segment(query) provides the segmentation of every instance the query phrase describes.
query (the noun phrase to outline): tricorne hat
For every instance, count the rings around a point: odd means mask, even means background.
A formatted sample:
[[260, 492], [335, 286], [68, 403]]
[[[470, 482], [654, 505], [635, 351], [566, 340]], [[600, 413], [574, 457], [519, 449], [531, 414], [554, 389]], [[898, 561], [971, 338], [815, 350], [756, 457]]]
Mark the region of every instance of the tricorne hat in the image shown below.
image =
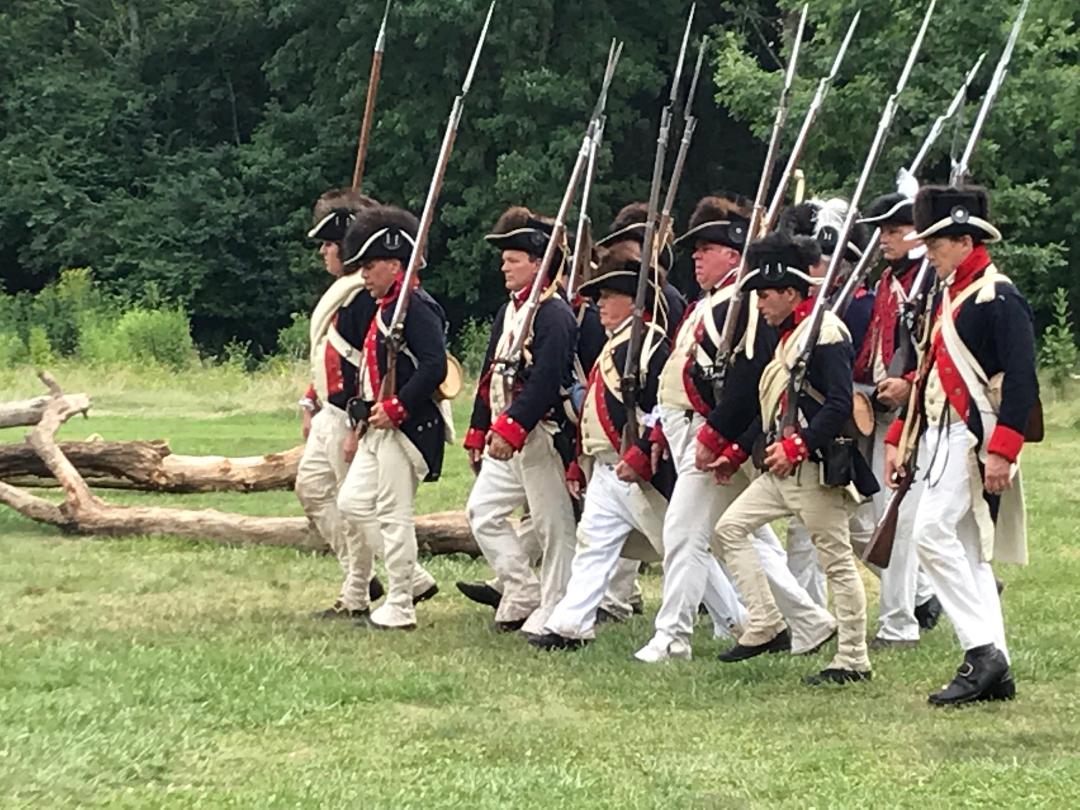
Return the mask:
[[782, 231], [776, 231], [757, 241], [751, 243], [747, 249], [747, 263], [750, 270], [741, 282], [743, 291], [794, 288], [807, 298], [811, 287], [821, 283], [822, 279], [811, 277], [809, 270], [820, 260], [821, 254], [818, 242], [810, 236], [792, 236]]
[[893, 192], [875, 198], [866, 209], [863, 217], [857, 221], [862, 224], [875, 226], [892, 225], [913, 225], [913, 199], [899, 192]]
[[[506, 210], [498, 219], [491, 233], [484, 236], [485, 240], [500, 250], [520, 250], [538, 259], [542, 259], [548, 247], [554, 227], [554, 222], [549, 218], [536, 213], [523, 206], [513, 206]], [[554, 277], [561, 271], [565, 260], [565, 251], [559, 245], [553, 258], [552, 266], [549, 270], [549, 276]]]
[[[595, 276], [581, 285], [579, 291], [582, 296], [597, 300], [603, 290], [610, 290], [635, 298], [641, 269], [641, 262], [635, 259], [620, 258], [610, 259], [606, 257], [601, 262]], [[647, 281], [645, 309], [652, 312], [658, 301], [666, 314], [666, 300], [660, 291], [659, 274], [654, 272]]]
[[957, 187], [927, 186], [921, 189], [915, 199], [913, 213], [915, 232], [906, 236], [908, 240], [923, 240], [933, 237], [956, 236], [968, 235], [989, 243], [1000, 241], [1002, 236], [999, 230], [989, 222], [989, 198], [985, 188], [974, 186]]
[[347, 188], [328, 190], [316, 201], [313, 212], [313, 226], [307, 233], [308, 238], [324, 242], [340, 242], [344, 237], [345, 233], [358, 211], [378, 205], [374, 199]]
[[[609, 227], [609, 233], [595, 242], [595, 246], [599, 251], [609, 250], [619, 243], [629, 241], [643, 246], [648, 216], [648, 205], [643, 202], [634, 202], [623, 207], [616, 215]], [[674, 251], [670, 241], [657, 252], [659, 263], [665, 270], [669, 270], [674, 262]]]
[[676, 246], [686, 241], [693, 245], [697, 240], [725, 245], [741, 252], [744, 248], [747, 241], [751, 211], [751, 203], [740, 195], [721, 192], [701, 199], [697, 204], [689, 222], [688, 230], [675, 241]]

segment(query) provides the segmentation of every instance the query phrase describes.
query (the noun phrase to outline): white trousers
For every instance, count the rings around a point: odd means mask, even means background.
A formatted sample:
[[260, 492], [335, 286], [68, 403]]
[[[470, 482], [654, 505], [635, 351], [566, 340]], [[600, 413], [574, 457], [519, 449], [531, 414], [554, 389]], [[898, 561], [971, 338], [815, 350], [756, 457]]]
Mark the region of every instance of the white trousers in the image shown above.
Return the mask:
[[414, 498], [418, 486], [427, 473], [427, 466], [417, 450], [400, 431], [369, 429], [362, 438], [339, 493], [338, 506], [345, 517], [359, 525], [360, 533], [349, 555], [369, 574], [376, 550], [382, 549], [388, 576], [386, 601], [372, 614], [372, 619], [386, 625], [399, 626], [416, 624], [413, 602], [414, 580], [417, 574], [417, 544], [414, 521]]
[[[742, 472], [727, 486], [718, 486], [711, 473], [699, 471], [695, 468], [696, 436], [705, 421], [702, 416], [674, 409], [662, 409], [661, 418], [678, 476], [665, 520], [664, 537], [665, 548], [663, 601], [656, 618], [656, 636], [667, 643], [678, 639], [689, 645], [698, 606], [703, 601], [717, 625], [734, 632], [745, 626], [746, 612], [730, 579], [722, 570], [711, 550], [713, 529], [720, 517], [748, 485], [748, 476]], [[800, 652], [820, 641], [835, 621], [828, 612], [816, 604], [798, 584], [789, 570], [783, 548], [770, 526], [763, 526], [752, 532], [751, 539], [777, 604], [792, 630], [794, 652]]]
[[920, 439], [918, 452], [921, 467], [926, 469], [925, 489], [917, 505], [914, 524], [919, 561], [931, 580], [932, 586], [953, 626], [962, 647], [966, 650], [992, 643], [1008, 657], [1001, 603], [990, 563], [982, 559], [981, 543], [973, 512], [969, 460], [971, 442], [965, 423], [958, 422], [943, 428], [929, 426]]
[[569, 638], [590, 639], [594, 637], [596, 612], [612, 578], [619, 566], [622, 548], [631, 531], [637, 530], [653, 541], [662, 536], [665, 502], [663, 496], [649, 485], [622, 482], [615, 474], [614, 464], [596, 461], [585, 494], [583, 512], [577, 531], [577, 547], [573, 559], [571, 576], [564, 596], [557, 604], [545, 623], [544, 630]]
[[[495, 460], [485, 453], [480, 471], [467, 502], [466, 511], [471, 530], [481, 550], [501, 583], [503, 596], [496, 614], [496, 622], [525, 620], [523, 632], [541, 634], [548, 615], [565, 593], [573, 557], [575, 528], [572, 505], [565, 483], [565, 470], [550, 435], [538, 426], [530, 434], [523, 448], [508, 461]], [[527, 504], [531, 525], [542, 556], [538, 578], [532, 567], [529, 550], [510, 521], [514, 511]]]
[[339, 599], [347, 609], [360, 609], [367, 606], [370, 568], [366, 580], [360, 570], [360, 561], [350, 556], [350, 548], [359, 548], [356, 542], [360, 529], [354, 522], [346, 521], [338, 507], [338, 496], [348, 468], [344, 458], [343, 443], [350, 429], [345, 412], [328, 403], [312, 417], [311, 427], [297, 471], [295, 491], [306, 514], [335, 555], [342, 569], [344, 577]]

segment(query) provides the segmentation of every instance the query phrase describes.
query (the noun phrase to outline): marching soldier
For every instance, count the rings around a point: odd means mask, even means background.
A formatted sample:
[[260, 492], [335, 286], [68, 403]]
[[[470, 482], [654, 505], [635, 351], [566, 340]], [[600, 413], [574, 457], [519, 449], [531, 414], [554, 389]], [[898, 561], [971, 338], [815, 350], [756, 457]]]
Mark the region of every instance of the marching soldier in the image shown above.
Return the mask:
[[[1015, 695], [999, 595], [989, 561], [1026, 563], [1027, 554], [1019, 459], [1031, 418], [1039, 415], [1032, 315], [1027, 302], [993, 263], [985, 244], [1000, 240], [1001, 234], [989, 221], [987, 191], [978, 187], [927, 187], [920, 190], [914, 203], [914, 239], [922, 239], [943, 287], [910, 408], [890, 428], [885, 461], [885, 480], [892, 486], [900, 465], [897, 444], [906, 447], [917, 438], [917, 464], [913, 474], [924, 479], [924, 489], [916, 505], [913, 532], [917, 539], [919, 559], [966, 653], [953, 681], [928, 698], [933, 706], [955, 705], [985, 700], [1008, 700]], [[1042, 438], [1034, 420], [1031, 439]]]
[[[528, 643], [544, 650], [576, 649], [593, 638], [597, 610], [619, 562], [623, 546], [632, 531], [641, 532], [657, 550], [661, 548], [663, 516], [674, 475], [670, 462], [654, 472], [651, 460], [651, 441], [647, 436], [620, 454], [623, 431], [629, 418], [640, 420], [655, 407], [659, 374], [668, 356], [668, 343], [664, 330], [649, 318], [645, 326], [640, 362], [641, 392], [637, 413], [629, 414], [621, 399], [622, 374], [628, 354], [635, 295], [641, 266], [637, 260], [622, 260], [609, 253], [602, 262], [598, 276], [582, 285], [582, 294], [597, 298], [600, 319], [609, 336], [591, 373], [579, 425], [579, 461], [572, 464], [566, 480], [579, 499], [584, 485], [583, 513], [578, 528], [578, 544], [566, 593], [548, 617], [542, 635], [533, 636]], [[661, 297], [658, 285], [650, 280], [646, 298], [646, 310], [651, 313]]]
[[[382, 597], [384, 588], [376, 577], [365, 580], [353, 555], [359, 548], [358, 527], [343, 518], [336, 501], [347, 470], [342, 446], [349, 429], [345, 408], [357, 385], [359, 346], [363, 342], [365, 326], [376, 306], [365, 288], [362, 276], [343, 267], [340, 243], [358, 212], [376, 206], [376, 201], [347, 189], [334, 189], [323, 194], [316, 203], [309, 237], [320, 242], [320, 252], [327, 270], [336, 280], [318, 302], [311, 318], [311, 364], [314, 381], [300, 402], [303, 412], [304, 452], [298, 466], [295, 490], [304, 510], [338, 559], [345, 576], [339, 597], [332, 607], [316, 615], [323, 618], [357, 618], [365, 613], [368, 603]], [[438, 590], [434, 580], [422, 567], [417, 569], [413, 592], [418, 601], [431, 597]]]
[[[564, 453], [569, 453], [573, 440], [567, 435], [564, 393], [572, 373], [577, 327], [572, 310], [555, 286], [562, 256], [540, 283], [544, 290], [531, 323], [527, 323], [529, 297], [551, 235], [551, 224], [521, 206], [506, 210], [486, 239], [501, 251], [502, 269], [510, 299], [496, 316], [481, 375], [465, 445], [477, 477], [465, 509], [472, 533], [503, 588], [494, 619], [499, 630], [540, 634], [550, 611], [564, 594], [573, 555], [574, 511], [564, 483]], [[516, 377], [515, 390], [507, 392], [497, 361], [506, 357], [522, 329], [528, 330], [524, 368]], [[533, 572], [531, 551], [509, 521], [515, 510], [527, 506], [541, 556], [540, 577]]]
[[[880, 466], [884, 458], [884, 437], [899, 407], [907, 403], [915, 370], [915, 348], [912, 335], [901, 325], [901, 309], [916, 294], [927, 295], [933, 279], [927, 272], [922, 291], [912, 290], [926, 251], [921, 242], [906, 239], [914, 230], [912, 214], [913, 198], [899, 191], [881, 196], [871, 202], [861, 223], [879, 229], [881, 253], [886, 265], [875, 290], [866, 337], [856, 355], [854, 373], [856, 388], [870, 395], [875, 410], [875, 424], [870, 455], [871, 466]], [[919, 641], [920, 629], [932, 629], [942, 610], [926, 575], [919, 570], [911, 524], [919, 495], [918, 490], [903, 502], [889, 566], [875, 571], [880, 577], [879, 629], [869, 649], [914, 647]], [[859, 509], [852, 530], [853, 547], [859, 552], [868, 543], [875, 527], [885, 512], [886, 492], [884, 488]]]
[[[749, 204], [743, 198], [727, 195], [703, 197], [693, 212], [688, 231], [678, 241], [692, 244], [696, 279], [703, 296], [689, 307], [677, 332], [675, 346], [661, 374], [658, 397], [661, 429], [658, 433], [679, 472], [664, 523], [664, 568], [663, 601], [656, 618], [656, 635], [634, 657], [648, 663], [691, 657], [691, 638], [699, 603], [721, 607], [713, 617], [737, 635], [747, 616], [735, 590], [710, 551], [710, 538], [718, 518], [750, 481], [744, 472], [731, 485], [719, 487], [706, 467], [726, 449], [726, 443], [709, 422], [721, 423], [711, 372], [749, 225]], [[754, 533], [753, 541], [777, 601], [795, 629], [792, 651], [801, 655], [823, 644], [835, 631], [836, 621], [801, 589], [788, 569], [783, 548], [771, 527], [763, 526]], [[770, 359], [778, 338], [773, 328], [757, 322], [756, 314], [743, 309], [754, 321], [748, 340], [753, 343], [752, 360], [741, 353], [724, 386], [729, 405], [747, 402], [765, 363]], [[741, 408], [746, 417], [737, 427], [740, 432], [752, 416], [751, 409]], [[740, 335], [747, 335], [748, 318], [741, 318]], [[731, 419], [730, 408], [722, 413], [725, 420]]]
[[[375, 551], [382, 549], [388, 576], [388, 590], [385, 602], [370, 614], [369, 623], [379, 629], [412, 629], [417, 625], [412, 589], [418, 566], [413, 504], [419, 482], [437, 480], [441, 472], [447, 425], [435, 399], [439, 386], [446, 377], [445, 316], [440, 305], [419, 284], [419, 279], [406, 279], [405, 269], [414, 248], [418, 225], [414, 215], [394, 207], [380, 206], [361, 211], [346, 233], [344, 245], [346, 267], [357, 268], [376, 307], [367, 321], [361, 350], [356, 396], [347, 403], [351, 429], [345, 439], [345, 456], [352, 460], [337, 501], [341, 512], [359, 526], [359, 549], [349, 551], [369, 571]], [[398, 300], [406, 283], [414, 285], [405, 311], [402, 343], [396, 356], [390, 355], [388, 338]]]
[[[736, 645], [720, 655], [720, 661], [731, 662], [785, 649], [791, 637], [776, 606], [748, 533], [778, 517], [795, 516], [806, 526], [819, 553], [835, 602], [839, 636], [837, 653], [827, 668], [803, 680], [809, 684], [855, 682], [871, 678], [865, 638], [865, 595], [851, 548], [848, 524], [857, 500], [874, 493], [878, 484], [851, 440], [841, 435], [852, 406], [851, 367], [853, 354], [850, 336], [844, 324], [830, 312], [824, 311], [817, 336], [810, 333], [812, 269], [821, 256], [817, 242], [776, 232], [749, 246], [748, 260], [752, 269], [744, 281], [744, 290], [758, 290], [758, 310], [767, 322], [780, 330], [780, 344], [760, 380], [760, 429], [749, 432], [742, 446], [764, 445], [763, 474], [752, 482], [721, 517], [714, 537], [748, 609], [748, 621]], [[805, 384], [794, 403], [785, 402], [791, 371], [803, 340], [813, 340]], [[796, 407], [796, 427], [785, 435], [779, 428], [786, 407]], [[732, 459], [717, 471], [723, 476], [735, 473], [738, 459]], [[749, 433], [758, 433], [751, 445]]]

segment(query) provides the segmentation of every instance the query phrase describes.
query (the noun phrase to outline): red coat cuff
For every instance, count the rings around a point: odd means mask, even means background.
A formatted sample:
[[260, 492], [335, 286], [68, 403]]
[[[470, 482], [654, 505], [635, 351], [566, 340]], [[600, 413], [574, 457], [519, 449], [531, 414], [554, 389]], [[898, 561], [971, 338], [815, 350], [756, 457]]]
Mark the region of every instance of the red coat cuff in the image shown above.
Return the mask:
[[987, 447], [988, 452], [1001, 456], [1011, 463], [1015, 462], [1021, 451], [1024, 443], [1023, 434], [999, 423], [994, 429]]
[[653, 473], [650, 455], [644, 452], [641, 447], [634, 445], [622, 456], [622, 460], [628, 464], [642, 480], [647, 482], [651, 480]]
[[384, 400], [380, 404], [393, 423], [395, 428], [399, 428], [408, 417], [408, 412], [397, 396]]
[[469, 428], [466, 434], [463, 445], [465, 449], [484, 450], [486, 443], [486, 431], [476, 428]]
[[505, 414], [500, 415], [490, 429], [499, 435], [503, 438], [513, 447], [515, 451], [521, 451], [528, 436], [528, 431], [519, 423]]
[[668, 442], [664, 433], [661, 420], [657, 420], [650, 432], [648, 438], [650, 443], [660, 445], [664, 450], [668, 449]]
[[697, 435], [697, 440], [711, 451], [718, 456], [722, 454], [728, 442], [710, 425], [704, 424], [700, 429]]
[[890, 426], [883, 443], [893, 446], [898, 446], [904, 427], [904, 419], [895, 419]]
[[573, 460], [567, 469], [565, 476], [566, 480], [577, 482], [584, 486], [585, 482], [585, 475], [577, 460]]
[[731, 461], [733, 465], [736, 469], [746, 462], [749, 456], [738, 443], [731, 443], [723, 450], [722, 455]]
[[913, 369], [902, 375], [903, 379], [912, 384], [914, 384], [916, 376], [917, 370]]
[[305, 393], [303, 398], [309, 399], [313, 402], [318, 402], [318, 396], [315, 388], [313, 384], [310, 384], [309, 387]]
[[797, 433], [792, 436], [784, 439], [780, 442], [790, 462], [797, 464], [805, 460], [808, 455], [808, 450], [802, 438]]

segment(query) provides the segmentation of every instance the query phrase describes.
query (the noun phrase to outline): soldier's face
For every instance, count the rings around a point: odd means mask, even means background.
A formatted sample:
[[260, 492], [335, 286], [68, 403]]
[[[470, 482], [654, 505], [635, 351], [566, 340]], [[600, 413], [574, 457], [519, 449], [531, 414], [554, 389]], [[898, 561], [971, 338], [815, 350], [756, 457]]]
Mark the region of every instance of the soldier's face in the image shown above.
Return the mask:
[[401, 267], [401, 261], [394, 259], [376, 259], [362, 264], [361, 271], [366, 289], [376, 299], [384, 298], [390, 290]]
[[760, 314], [770, 326], [779, 326], [790, 316], [802, 298], [792, 287], [780, 290], [770, 289], [758, 290], [757, 307]]
[[909, 251], [921, 245], [921, 241], [906, 241], [905, 237], [916, 229], [911, 225], [887, 224], [881, 228], [880, 244], [883, 258], [889, 262], [898, 261], [906, 257]]
[[695, 278], [698, 285], [705, 290], [711, 290], [734, 268], [739, 264], [740, 254], [729, 246], [699, 240], [695, 245], [693, 256], [695, 267]]
[[974, 246], [971, 237], [966, 235], [959, 237], [931, 237], [925, 240], [927, 251], [927, 257], [934, 267], [940, 279], [946, 279], [956, 268], [972, 251]]
[[341, 260], [339, 243], [333, 242], [322, 242], [319, 249], [325, 268], [332, 276], [339, 277], [343, 274], [344, 268]]
[[502, 271], [504, 275], [506, 289], [511, 292], [517, 292], [532, 284], [534, 279], [540, 268], [540, 260], [530, 254], [520, 250], [502, 250]]
[[617, 327], [633, 315], [633, 298], [626, 294], [610, 290], [601, 290], [598, 302], [599, 316], [602, 325], [609, 330]]

